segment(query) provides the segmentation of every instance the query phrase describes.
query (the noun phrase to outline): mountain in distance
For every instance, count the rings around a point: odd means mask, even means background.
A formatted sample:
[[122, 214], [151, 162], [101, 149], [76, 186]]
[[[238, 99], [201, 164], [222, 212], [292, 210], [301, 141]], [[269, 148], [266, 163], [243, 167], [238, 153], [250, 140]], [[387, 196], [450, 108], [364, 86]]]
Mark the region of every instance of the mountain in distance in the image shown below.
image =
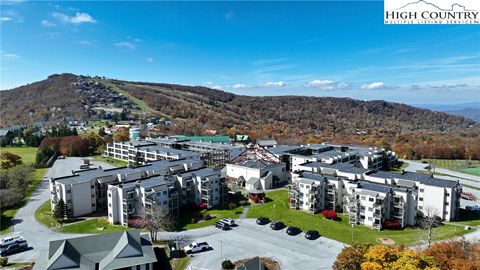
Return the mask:
[[453, 104], [424, 104], [412, 105], [417, 107], [429, 109], [433, 111], [444, 112], [449, 114], [461, 116], [480, 122], [480, 101], [476, 102], [463, 103]]
[[387, 134], [391, 135], [411, 131], [439, 133], [458, 132], [480, 132], [480, 123], [463, 117], [381, 100], [363, 101], [346, 98], [300, 96], [244, 96], [199, 86], [187, 86], [170, 84], [126, 81], [92, 77], [79, 76], [72, 74], [59, 74], [50, 76], [45, 80], [18, 87], [10, 90], [0, 91], [0, 101], [1, 125], [28, 124], [37, 121], [42, 121], [52, 124], [67, 120], [98, 120], [110, 114], [125, 111], [139, 119], [152, 116], [172, 120], [175, 128], [171, 132], [180, 133], [201, 134], [205, 129], [234, 130], [247, 133], [256, 131], [270, 134], [257, 134], [263, 136], [274, 134], [282, 134], [287, 137], [296, 134]]

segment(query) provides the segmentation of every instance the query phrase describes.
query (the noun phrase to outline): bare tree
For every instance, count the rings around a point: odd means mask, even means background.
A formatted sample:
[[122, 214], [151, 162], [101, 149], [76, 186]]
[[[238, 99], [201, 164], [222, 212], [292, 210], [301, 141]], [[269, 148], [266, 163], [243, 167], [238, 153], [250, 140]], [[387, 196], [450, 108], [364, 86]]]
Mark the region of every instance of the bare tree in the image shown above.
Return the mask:
[[175, 224], [173, 220], [172, 220], [168, 211], [160, 207], [153, 203], [151, 209], [147, 210], [148, 211], [143, 211], [142, 216], [142, 227], [148, 230], [153, 242], [157, 241], [157, 233], [161, 231], [168, 231], [173, 229]]
[[432, 230], [433, 228], [438, 226], [441, 222], [441, 218], [439, 217], [439, 213], [437, 209], [431, 206], [428, 206], [424, 207], [423, 215], [419, 218], [419, 223], [421, 227], [428, 230], [427, 239], [428, 243], [428, 247], [432, 246], [431, 245], [432, 239]]

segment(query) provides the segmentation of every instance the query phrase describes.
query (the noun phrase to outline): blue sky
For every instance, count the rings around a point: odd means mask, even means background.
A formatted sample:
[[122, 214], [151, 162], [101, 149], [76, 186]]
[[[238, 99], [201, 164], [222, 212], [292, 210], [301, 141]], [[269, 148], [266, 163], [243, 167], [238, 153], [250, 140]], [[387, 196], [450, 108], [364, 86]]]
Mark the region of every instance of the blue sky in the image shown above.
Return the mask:
[[7, 89], [46, 78], [49, 74], [67, 72], [88, 75], [97, 75], [127, 80], [174, 83], [189, 85], [203, 85], [245, 95], [301, 95], [349, 97], [359, 99], [380, 99], [411, 104], [447, 104], [480, 101], [480, 28], [476, 25], [383, 25], [383, 1], [293, 2], [32, 2], [16, 0], [1, 2], [0, 32], [1, 36], [1, 89]]

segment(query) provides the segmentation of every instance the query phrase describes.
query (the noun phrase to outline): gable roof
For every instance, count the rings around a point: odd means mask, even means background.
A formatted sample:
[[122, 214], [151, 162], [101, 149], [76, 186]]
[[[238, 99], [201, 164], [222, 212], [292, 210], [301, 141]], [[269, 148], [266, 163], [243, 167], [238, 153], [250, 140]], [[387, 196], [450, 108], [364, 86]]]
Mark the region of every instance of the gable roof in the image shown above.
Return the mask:
[[46, 265], [43, 269], [51, 270], [68, 268], [69, 269], [96, 269], [96, 267], [107, 270], [134, 266], [143, 264], [157, 262], [156, 257], [151, 242], [149, 234], [141, 235], [139, 230], [129, 231], [107, 234], [87, 236], [55, 241], [51, 241], [46, 260]]

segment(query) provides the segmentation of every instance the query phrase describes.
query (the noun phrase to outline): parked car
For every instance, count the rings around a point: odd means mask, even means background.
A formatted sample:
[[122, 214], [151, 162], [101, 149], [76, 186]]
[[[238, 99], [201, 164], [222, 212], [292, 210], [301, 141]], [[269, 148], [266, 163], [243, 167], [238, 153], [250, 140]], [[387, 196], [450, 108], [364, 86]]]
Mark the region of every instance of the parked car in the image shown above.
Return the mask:
[[265, 225], [269, 223], [270, 222], [269, 218], [265, 217], [259, 217], [256, 221], [257, 224], [260, 225]]
[[466, 206], [466, 208], [464, 208], [468, 211], [480, 212], [480, 205], [472, 205], [470, 206]]
[[0, 246], [4, 246], [18, 242], [24, 240], [21, 234], [22, 233], [17, 232], [6, 236], [1, 239], [0, 240]]
[[201, 242], [199, 243], [193, 242], [189, 245], [184, 247], [185, 254], [186, 253], [197, 253], [195, 252], [205, 251], [210, 249], [210, 247], [207, 242]]
[[310, 230], [305, 233], [305, 238], [311, 240], [313, 240], [319, 238], [320, 236], [319, 232], [315, 230]]
[[236, 225], [235, 224], [235, 223], [233, 219], [229, 218], [224, 218], [219, 221], [229, 225], [230, 226]]
[[20, 251], [23, 251], [28, 249], [28, 245], [26, 241], [24, 240], [20, 241], [18, 241], [14, 243], [0, 246], [0, 256], [5, 256], [10, 255], [16, 253]]
[[270, 224], [270, 228], [273, 230], [279, 230], [285, 227], [285, 224], [283, 222], [279, 221], [274, 221]]
[[292, 236], [297, 235], [303, 231], [297, 227], [291, 226], [292, 227], [288, 227], [286, 231], [287, 234]]
[[215, 227], [220, 229], [225, 230], [229, 229], [231, 227], [228, 224], [221, 221], [219, 221], [215, 223], [214, 224]]

